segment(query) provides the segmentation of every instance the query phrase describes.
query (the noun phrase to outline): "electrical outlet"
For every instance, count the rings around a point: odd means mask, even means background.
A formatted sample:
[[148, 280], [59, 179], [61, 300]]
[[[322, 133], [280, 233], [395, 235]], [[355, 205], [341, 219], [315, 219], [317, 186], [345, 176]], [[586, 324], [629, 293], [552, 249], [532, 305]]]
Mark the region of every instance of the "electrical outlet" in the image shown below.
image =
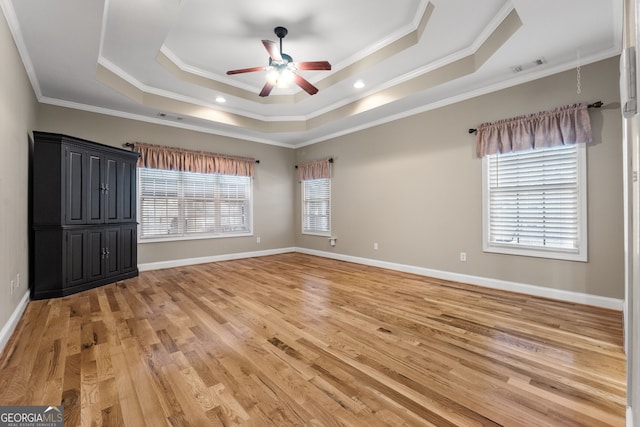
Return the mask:
[[374, 250], [378, 250], [379, 248], [379, 246], [377, 242], [373, 243], [373, 248]]
[[467, 256], [466, 252], [460, 252], [460, 261], [465, 262], [467, 261]]
[[256, 239], [257, 244], [260, 244], [261, 243], [261, 239], [262, 238], [258, 237]]

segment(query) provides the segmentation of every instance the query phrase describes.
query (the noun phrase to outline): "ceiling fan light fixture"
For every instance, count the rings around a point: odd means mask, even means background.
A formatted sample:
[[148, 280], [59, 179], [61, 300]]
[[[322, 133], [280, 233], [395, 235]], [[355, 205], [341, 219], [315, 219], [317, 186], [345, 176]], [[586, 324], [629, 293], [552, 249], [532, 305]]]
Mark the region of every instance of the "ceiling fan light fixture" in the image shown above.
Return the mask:
[[280, 77], [280, 71], [275, 67], [271, 66], [267, 68], [266, 81], [273, 85], [277, 85]]
[[280, 71], [280, 73], [279, 78], [277, 84], [278, 87], [282, 88], [286, 88], [290, 86], [293, 82], [294, 80], [294, 74], [289, 68], [285, 68]]
[[294, 73], [290, 66], [285, 67], [271, 66], [267, 69], [266, 81], [272, 85], [276, 86], [280, 88], [288, 88], [294, 81]]
[[286, 88], [295, 83], [310, 95], [316, 94], [319, 90], [303, 77], [295, 72], [299, 70], [331, 70], [331, 64], [327, 61], [316, 61], [294, 62], [292, 57], [282, 52], [282, 40], [288, 32], [286, 28], [277, 26], [274, 30], [280, 41], [279, 49], [275, 42], [268, 40], [262, 40], [262, 43], [269, 55], [269, 61], [267, 66], [230, 70], [225, 74], [230, 75], [261, 71], [266, 71], [266, 83], [259, 95], [261, 98], [269, 95], [274, 87]]

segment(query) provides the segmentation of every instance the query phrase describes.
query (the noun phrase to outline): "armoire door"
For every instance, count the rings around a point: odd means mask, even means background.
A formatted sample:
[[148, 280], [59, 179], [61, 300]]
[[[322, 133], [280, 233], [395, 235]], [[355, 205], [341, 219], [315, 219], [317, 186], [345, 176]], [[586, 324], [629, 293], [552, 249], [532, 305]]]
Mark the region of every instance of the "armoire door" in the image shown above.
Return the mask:
[[121, 269], [122, 273], [131, 272], [137, 270], [137, 227], [136, 223], [131, 225], [123, 225], [121, 228], [121, 247], [120, 251], [121, 261]]
[[86, 151], [70, 146], [65, 146], [65, 212], [64, 219], [66, 224], [86, 224], [87, 203], [86, 194], [87, 190], [86, 161]]
[[88, 249], [87, 247], [88, 268], [88, 280], [92, 280], [99, 279], [105, 276], [106, 262], [106, 258], [105, 233], [103, 229], [91, 229], [86, 230], [87, 236], [87, 241]]
[[65, 232], [66, 256], [65, 263], [66, 267], [65, 272], [65, 287], [69, 287], [86, 282], [88, 275], [88, 258], [87, 260], [88, 250], [87, 233], [83, 230], [70, 230]]
[[136, 215], [136, 206], [137, 202], [136, 189], [137, 184], [136, 177], [136, 162], [128, 161], [122, 161], [120, 164], [122, 191], [121, 189], [122, 205], [122, 213], [121, 218], [122, 222], [134, 222], [137, 220]]
[[106, 223], [115, 223], [121, 221], [122, 211], [122, 172], [120, 168], [121, 161], [114, 158], [105, 157], [104, 162], [104, 201], [105, 213], [104, 217]]
[[105, 242], [105, 272], [106, 276], [118, 275], [121, 271], [121, 231], [120, 227], [112, 227], [106, 229], [105, 234], [106, 239]]

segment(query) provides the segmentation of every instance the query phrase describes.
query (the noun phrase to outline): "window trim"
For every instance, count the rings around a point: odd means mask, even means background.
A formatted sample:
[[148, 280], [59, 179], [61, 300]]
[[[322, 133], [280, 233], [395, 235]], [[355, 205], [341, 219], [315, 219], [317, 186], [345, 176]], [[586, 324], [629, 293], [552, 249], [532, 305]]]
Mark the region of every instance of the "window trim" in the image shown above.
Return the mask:
[[327, 178], [319, 178], [316, 180], [325, 179], [328, 181], [328, 200], [329, 206], [328, 213], [329, 211], [328, 220], [328, 231], [326, 232], [305, 231], [304, 227], [305, 209], [305, 180], [301, 181], [301, 234], [306, 235], [324, 237], [330, 237], [332, 233], [331, 231], [332, 223], [332, 207], [331, 198], [332, 200], [331, 177]]
[[582, 262], [588, 262], [588, 235], [587, 230], [588, 226], [587, 179], [587, 151], [586, 144], [576, 144], [578, 193], [578, 226], [579, 246], [576, 251], [564, 250], [556, 248], [550, 249], [529, 246], [515, 247], [511, 245], [502, 245], [489, 241], [489, 224], [490, 218], [489, 211], [490, 207], [489, 196], [489, 158], [494, 155], [487, 155], [482, 158], [482, 238], [483, 252], [502, 254]]
[[[253, 209], [254, 199], [253, 178], [249, 177], [250, 182], [249, 185], [249, 232], [225, 233], [199, 233], [179, 235], [168, 234], [167, 237], [142, 237], [142, 208], [141, 173], [137, 173], [137, 202], [138, 206], [137, 213], [138, 231], [137, 236], [138, 244], [184, 241], [210, 239], [230, 238], [241, 237], [250, 237], [254, 236], [254, 216]], [[181, 172], [189, 172], [187, 171], [178, 171]], [[219, 175], [226, 175], [224, 174], [216, 174]]]

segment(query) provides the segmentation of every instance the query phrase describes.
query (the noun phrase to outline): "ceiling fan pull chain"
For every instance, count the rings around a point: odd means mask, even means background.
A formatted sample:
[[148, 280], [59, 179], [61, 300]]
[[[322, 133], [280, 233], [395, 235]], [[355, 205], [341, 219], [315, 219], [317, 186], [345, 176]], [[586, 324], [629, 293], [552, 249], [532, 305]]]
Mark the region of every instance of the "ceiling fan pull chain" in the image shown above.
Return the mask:
[[577, 65], [576, 69], [577, 73], [576, 79], [577, 77], [577, 94], [581, 94], [581, 74], [580, 55], [578, 50], [577, 53]]

